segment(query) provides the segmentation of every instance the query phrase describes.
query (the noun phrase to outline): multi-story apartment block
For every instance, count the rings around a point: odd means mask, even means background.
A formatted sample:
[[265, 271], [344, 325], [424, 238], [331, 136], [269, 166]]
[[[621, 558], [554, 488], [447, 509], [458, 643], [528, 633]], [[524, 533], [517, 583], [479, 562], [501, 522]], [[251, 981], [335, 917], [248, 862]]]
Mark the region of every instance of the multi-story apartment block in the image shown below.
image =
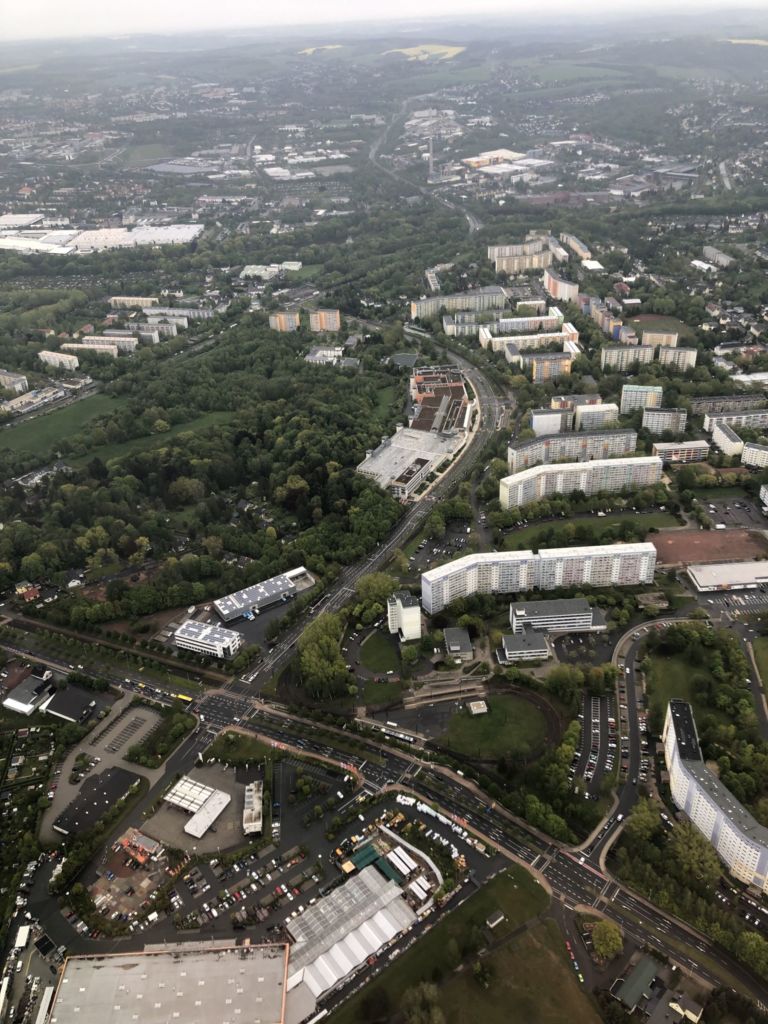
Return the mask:
[[0, 387], [18, 394], [22, 394], [27, 391], [29, 386], [27, 377], [23, 374], [0, 369]]
[[570, 257], [566, 249], [561, 246], [556, 238], [550, 235], [546, 239], [547, 245], [552, 253], [555, 260], [559, 262], [568, 262]]
[[523, 633], [528, 629], [545, 632], [566, 632], [570, 633], [606, 631], [606, 623], [604, 615], [590, 605], [586, 598], [542, 600], [524, 602], [515, 602], [510, 604], [510, 624], [514, 635]]
[[690, 703], [676, 699], [669, 702], [662, 736], [671, 795], [675, 804], [712, 845], [733, 876], [747, 885], [768, 893], [768, 830], [753, 817], [705, 764]]
[[550, 401], [550, 407], [553, 409], [567, 409], [573, 411], [580, 405], [599, 405], [603, 403], [602, 397], [598, 394], [572, 394], [566, 395], [553, 396]]
[[642, 338], [642, 344], [657, 348], [668, 347], [677, 347], [679, 335], [677, 332], [666, 332], [644, 331]]
[[566, 245], [582, 260], [588, 260], [592, 258], [591, 250], [581, 241], [574, 235], [566, 232], [562, 232], [559, 237], [560, 241]]
[[499, 480], [499, 500], [503, 510], [521, 507], [535, 501], [558, 495], [566, 495], [576, 491], [589, 495], [600, 493], [615, 493], [627, 489], [633, 490], [659, 483], [662, 471], [662, 460], [657, 456], [639, 456], [627, 458], [603, 459], [577, 463], [559, 463], [535, 466]]
[[560, 331], [550, 331], [531, 334], [514, 335], [493, 333], [497, 325], [485, 325], [478, 328], [478, 337], [481, 347], [486, 348], [490, 347], [495, 352], [503, 351], [510, 344], [514, 345], [519, 351], [540, 349], [552, 344], [558, 344], [563, 345], [567, 342], [579, 342], [579, 332], [571, 323], [562, 324]]
[[546, 436], [527, 441], [514, 443], [508, 447], [508, 461], [510, 472], [514, 474], [541, 464], [553, 464], [561, 461], [578, 462], [585, 462], [596, 459], [606, 459], [617, 456], [626, 455], [635, 451], [637, 442], [637, 433], [632, 430], [608, 430], [594, 433], [554, 433], [550, 436]]
[[697, 362], [698, 350], [690, 347], [683, 347], [669, 348], [661, 347], [658, 352], [658, 360], [661, 365], [672, 367], [682, 372], [694, 368]]
[[118, 352], [122, 353], [133, 354], [138, 346], [138, 340], [130, 331], [119, 335], [115, 334], [103, 335], [84, 335], [80, 343], [84, 346], [89, 346], [105, 344], [117, 346]]
[[530, 410], [530, 426], [536, 437], [557, 434], [562, 431], [571, 430], [573, 422], [573, 413], [570, 409], [556, 410], [548, 408]]
[[734, 428], [745, 427], [759, 428], [768, 425], [768, 410], [752, 408], [737, 412], [716, 414], [705, 414], [703, 428], [705, 432], [712, 432], [716, 425], [725, 423]]
[[643, 409], [642, 427], [654, 435], [659, 435], [667, 431], [677, 434], [681, 434], [685, 432], [687, 421], [687, 410], [678, 408], [667, 409], [650, 407]]
[[309, 314], [309, 326], [311, 331], [316, 333], [321, 332], [337, 332], [341, 330], [341, 318], [339, 309], [312, 309]]
[[619, 407], [614, 403], [591, 403], [589, 404], [579, 404], [575, 407], [573, 425], [575, 430], [593, 431], [603, 429], [617, 422], [619, 414]]
[[273, 330], [280, 332], [293, 332], [299, 329], [300, 323], [300, 316], [298, 312], [288, 311], [281, 311], [269, 314], [269, 327]]
[[766, 403], [764, 396], [757, 395], [752, 392], [748, 392], [731, 395], [725, 395], [689, 398], [692, 414], [717, 414], [735, 412], [743, 410], [754, 410], [764, 407]]
[[545, 271], [543, 279], [543, 285], [548, 294], [555, 300], [566, 302], [578, 302], [579, 288], [578, 283], [569, 281], [559, 275], [552, 267], [548, 267]]
[[764, 445], [751, 442], [746, 442], [743, 448], [741, 460], [741, 464], [753, 468], [768, 468], [768, 445]]
[[716, 423], [712, 432], [712, 443], [728, 456], [740, 455], [744, 447], [744, 442], [730, 425], [726, 423]]
[[60, 347], [64, 350], [79, 353], [90, 351], [100, 355], [105, 355], [117, 359], [119, 352], [117, 344], [104, 342], [74, 343], [65, 343]]
[[244, 642], [243, 636], [236, 631], [224, 628], [217, 625], [190, 619], [184, 622], [174, 633], [174, 641], [177, 647], [205, 655], [220, 658], [233, 658]]
[[620, 345], [616, 346], [607, 346], [600, 349], [600, 361], [601, 369], [613, 369], [620, 372], [627, 371], [636, 364], [646, 364], [652, 362], [654, 355], [653, 347], [645, 345]]
[[507, 245], [493, 245], [488, 247], [488, 259], [494, 262], [496, 273], [503, 272], [510, 274], [518, 273], [533, 269], [542, 269], [550, 266], [553, 260], [553, 255], [544, 238], [537, 237], [529, 239], [522, 243]]
[[475, 553], [455, 560], [422, 574], [421, 580], [423, 608], [432, 616], [457, 599], [477, 593], [513, 594], [539, 589], [590, 585], [595, 586], [629, 586], [653, 583], [657, 549], [652, 544], [644, 542], [579, 548], [545, 549], [536, 554], [530, 551], [492, 552]]
[[664, 464], [677, 463], [689, 463], [706, 461], [709, 456], [710, 448], [709, 443], [703, 440], [698, 441], [674, 442], [655, 442], [652, 447], [652, 454], [660, 457]]
[[209, 308], [199, 307], [170, 307], [154, 306], [150, 305], [142, 310], [146, 316], [152, 315], [164, 317], [183, 316], [189, 320], [204, 319], [211, 319], [216, 315], [216, 311]]
[[398, 634], [401, 641], [419, 640], [422, 634], [421, 617], [421, 607], [418, 598], [407, 591], [396, 591], [388, 598], [387, 607], [389, 633]]
[[79, 361], [77, 356], [61, 352], [48, 350], [41, 350], [38, 354], [38, 358], [46, 365], [69, 370], [76, 370], [79, 366]]
[[726, 268], [734, 262], [734, 258], [730, 256], [713, 246], [705, 245], [703, 248], [703, 254], [705, 259], [716, 266], [722, 268]]
[[509, 363], [519, 365], [525, 371], [530, 371], [533, 383], [539, 383], [558, 379], [571, 373], [573, 358], [571, 354], [566, 352], [521, 353], [513, 351], [514, 346], [508, 346], [505, 350], [505, 358]]
[[133, 308], [144, 309], [159, 306], [159, 299], [155, 297], [121, 296], [114, 296], [109, 299], [110, 308], [115, 309], [129, 309]]
[[636, 409], [657, 408], [662, 407], [663, 391], [662, 386], [648, 385], [624, 385], [622, 389], [620, 407], [620, 411], [622, 415], [629, 413]]
[[762, 507], [764, 508], [768, 507], [768, 484], [762, 484], [760, 490], [759, 495]]
[[474, 290], [446, 295], [435, 295], [423, 299], [412, 301], [410, 305], [410, 318], [414, 319], [434, 316], [444, 309], [449, 312], [466, 311], [481, 311], [499, 309], [504, 309], [507, 304], [508, 298], [506, 290], [500, 286], [493, 285]]

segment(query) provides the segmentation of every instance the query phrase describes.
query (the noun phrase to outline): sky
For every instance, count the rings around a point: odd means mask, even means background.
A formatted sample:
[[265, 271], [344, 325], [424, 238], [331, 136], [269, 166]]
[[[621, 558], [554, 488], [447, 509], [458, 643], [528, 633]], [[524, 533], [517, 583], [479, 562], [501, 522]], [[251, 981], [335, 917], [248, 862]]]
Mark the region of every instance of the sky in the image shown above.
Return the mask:
[[[0, 31], [5, 40], [153, 33], [177, 33], [281, 25], [301, 26], [322, 23], [341, 24], [366, 20], [451, 17], [464, 14], [476, 17], [482, 13], [541, 17], [542, 0], [416, 0], [315, 0], [284, 0], [277, 4], [267, 0], [218, 0], [214, 4], [189, 0], [21, 0], [0, 0]], [[619, 10], [641, 16], [670, 9], [669, 0], [642, 0], [632, 3], [616, 0], [546, 0], [547, 16], [615, 15]], [[695, 11], [700, 15], [711, 9], [765, 9], [765, 0], [702, 0], [674, 0], [672, 7], [676, 14]]]

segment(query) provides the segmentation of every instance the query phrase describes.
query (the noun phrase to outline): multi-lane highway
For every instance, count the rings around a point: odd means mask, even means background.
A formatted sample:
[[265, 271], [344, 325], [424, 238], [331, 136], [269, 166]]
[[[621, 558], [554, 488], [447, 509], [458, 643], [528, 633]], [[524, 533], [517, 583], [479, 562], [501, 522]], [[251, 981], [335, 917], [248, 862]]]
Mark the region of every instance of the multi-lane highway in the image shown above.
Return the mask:
[[[319, 732], [317, 726], [234, 694], [220, 692], [201, 699], [199, 709], [208, 724], [216, 729], [234, 723], [276, 743], [283, 742], [350, 766], [361, 779], [365, 790], [374, 793], [395, 787], [407, 788], [426, 801], [436, 803], [461, 824], [506, 855], [536, 870], [551, 888], [554, 896], [570, 909], [591, 907], [618, 923], [639, 943], [653, 946], [710, 983], [731, 985], [735, 982], [755, 1000], [765, 995], [759, 982], [707, 938], [627, 890], [598, 865], [600, 845], [611, 836], [618, 822], [617, 816], [589, 855], [567, 849], [538, 833], [503, 808], [480, 799], [471, 783], [442, 767], [434, 765], [413, 753], [399, 752], [356, 736], [357, 752], [348, 752], [349, 735], [330, 728]], [[637, 798], [637, 791], [630, 779], [620, 794], [619, 806], [628, 810]]]

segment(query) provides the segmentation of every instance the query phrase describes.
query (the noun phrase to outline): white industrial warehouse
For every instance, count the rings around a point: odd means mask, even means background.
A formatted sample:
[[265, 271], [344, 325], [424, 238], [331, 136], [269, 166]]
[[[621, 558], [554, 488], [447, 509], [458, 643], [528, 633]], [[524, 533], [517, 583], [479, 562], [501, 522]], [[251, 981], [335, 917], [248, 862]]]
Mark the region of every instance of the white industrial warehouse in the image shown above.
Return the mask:
[[198, 839], [202, 838], [229, 804], [231, 797], [226, 793], [184, 776], [164, 795], [165, 802], [191, 814], [189, 821], [184, 825], [184, 832]]

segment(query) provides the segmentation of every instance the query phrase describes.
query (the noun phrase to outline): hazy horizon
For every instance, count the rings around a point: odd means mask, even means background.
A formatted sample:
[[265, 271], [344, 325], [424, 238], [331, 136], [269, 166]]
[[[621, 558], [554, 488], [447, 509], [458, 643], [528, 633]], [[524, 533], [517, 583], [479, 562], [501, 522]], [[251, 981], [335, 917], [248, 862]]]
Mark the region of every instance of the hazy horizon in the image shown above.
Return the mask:
[[[231, 31], [255, 32], [260, 28], [322, 30], [327, 26], [337, 30], [378, 22], [409, 24], [415, 28], [419, 21], [468, 17], [474, 18], [499, 17], [541, 20], [541, 5], [531, 0], [483, 0], [476, 5], [469, 0], [422, 0], [417, 11], [409, 0], [371, 0], [364, 11], [349, 0], [325, 0], [321, 10], [309, 0], [288, 0], [277, 8], [257, 12], [244, 0], [223, 0], [214, 8], [192, 9], [180, 0], [166, 0], [161, 9], [149, 0], [139, 0], [118, 10], [108, 9], [96, 0], [73, 0], [67, 5], [55, 4], [49, 0], [31, 0], [26, 5], [7, 6], [3, 16], [3, 35], [6, 42], [42, 41], [69, 38], [146, 35], [180, 35], [204, 32], [219, 33]], [[597, 17], [613, 20], [638, 20], [651, 17], [658, 12], [670, 17], [670, 5], [660, 0], [618, 10], [613, 0], [588, 0], [575, 11], [573, 4], [564, 0], [550, 0], [547, 9], [547, 21], [557, 18], [567, 22], [582, 21]], [[739, 0], [735, 8], [722, 0], [677, 0], [671, 17], [689, 15], [729, 15], [766, 13], [765, 0]]]

